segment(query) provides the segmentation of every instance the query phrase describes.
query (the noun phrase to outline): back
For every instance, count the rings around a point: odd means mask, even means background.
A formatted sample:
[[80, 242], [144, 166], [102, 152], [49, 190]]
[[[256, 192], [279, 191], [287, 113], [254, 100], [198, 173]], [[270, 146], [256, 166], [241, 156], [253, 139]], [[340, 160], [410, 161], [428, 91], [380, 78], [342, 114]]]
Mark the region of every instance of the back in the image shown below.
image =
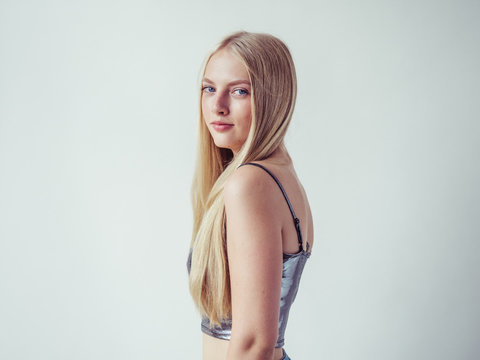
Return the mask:
[[[307, 201], [301, 209], [302, 214], [308, 218], [304, 227], [309, 236], [310, 242], [303, 240], [301, 221], [297, 216], [285, 189], [280, 181], [268, 168], [261, 164], [257, 163], [247, 163], [240, 166], [249, 165], [259, 168], [268, 173], [271, 178], [272, 184], [278, 193], [280, 202], [278, 208], [282, 214], [279, 218], [283, 218], [283, 212], [287, 214], [288, 221], [282, 226], [282, 249], [286, 248], [283, 243], [288, 244], [288, 251], [283, 251], [281, 280], [280, 303], [278, 321], [278, 332], [275, 347], [280, 349], [284, 344], [284, 337], [288, 319], [290, 308], [296, 296], [304, 266], [307, 260], [310, 256], [310, 244], [314, 233], [308, 225], [311, 225], [311, 215]], [[222, 322], [220, 327], [216, 327], [211, 326], [208, 318], [204, 317], [202, 319], [201, 330], [206, 334], [219, 339], [229, 340], [231, 335], [232, 327], [232, 320], [228, 319]], [[295, 203], [298, 207], [306, 197], [299, 183], [295, 184], [296, 175], [289, 187], [294, 192], [294, 186], [297, 185], [297, 195], [295, 199]], [[188, 270], [191, 265], [191, 259], [192, 251], [191, 249], [187, 263]], [[292, 232], [295, 236], [295, 250], [291, 239]], [[282, 175], [286, 179], [288, 174], [286, 173]]]
[[299, 179], [291, 162], [288, 165], [283, 162], [269, 161], [250, 162], [247, 164], [263, 168], [262, 174], [257, 174], [270, 183], [275, 196], [277, 216], [282, 217], [282, 252], [285, 254], [296, 254], [299, 250], [297, 239], [298, 230], [291, 226], [292, 217], [299, 218], [299, 227], [301, 231], [304, 250], [308, 244], [310, 253], [313, 248], [314, 242], [314, 232], [312, 215], [307, 195]]

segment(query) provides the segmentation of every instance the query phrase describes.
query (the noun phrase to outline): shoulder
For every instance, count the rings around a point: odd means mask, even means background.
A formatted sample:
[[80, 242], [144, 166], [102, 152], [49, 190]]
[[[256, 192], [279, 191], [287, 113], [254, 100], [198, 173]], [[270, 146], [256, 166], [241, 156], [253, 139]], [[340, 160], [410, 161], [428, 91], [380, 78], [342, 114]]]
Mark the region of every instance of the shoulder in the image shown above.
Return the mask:
[[239, 198], [246, 199], [252, 198], [260, 201], [265, 200], [273, 194], [272, 189], [274, 184], [273, 180], [265, 170], [253, 165], [246, 165], [238, 168], [232, 173], [226, 182], [224, 188], [224, 197], [226, 202], [234, 201]]
[[231, 343], [237, 346], [245, 342], [250, 344], [254, 341], [266, 342], [273, 345], [278, 337], [279, 304], [281, 296], [282, 260], [282, 224], [276, 210], [279, 208], [274, 198], [275, 182], [265, 170], [251, 165], [238, 167], [229, 177], [224, 187], [224, 195], [226, 215], [226, 243], [232, 306], [232, 329]]
[[268, 225], [273, 228], [281, 225], [281, 217], [278, 209], [282, 207], [279, 202], [278, 190], [275, 182], [265, 170], [256, 166], [250, 165], [246, 165], [238, 168], [231, 174], [224, 187], [224, 201], [226, 214], [230, 229], [234, 224], [239, 226], [242, 231], [247, 227], [264, 227]]

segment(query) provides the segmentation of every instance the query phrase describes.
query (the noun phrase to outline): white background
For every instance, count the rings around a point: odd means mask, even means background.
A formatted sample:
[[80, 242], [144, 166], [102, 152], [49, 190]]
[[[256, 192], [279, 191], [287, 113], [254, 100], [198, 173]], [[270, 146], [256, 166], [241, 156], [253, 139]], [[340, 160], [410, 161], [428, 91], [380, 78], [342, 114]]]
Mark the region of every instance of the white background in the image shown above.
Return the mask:
[[309, 197], [315, 220], [316, 240], [286, 331], [286, 350], [293, 359], [363, 360], [446, 359], [478, 359], [480, 355], [479, 186], [480, 100], [480, 3], [476, 1], [190, 1], [0, 1], [0, 359], [199, 359], [201, 355], [200, 319], [188, 294], [186, 265], [192, 222], [189, 193], [194, 164], [200, 64], [209, 49], [230, 32], [242, 30], [272, 33], [288, 43], [297, 66], [299, 89], [297, 106], [286, 142]]

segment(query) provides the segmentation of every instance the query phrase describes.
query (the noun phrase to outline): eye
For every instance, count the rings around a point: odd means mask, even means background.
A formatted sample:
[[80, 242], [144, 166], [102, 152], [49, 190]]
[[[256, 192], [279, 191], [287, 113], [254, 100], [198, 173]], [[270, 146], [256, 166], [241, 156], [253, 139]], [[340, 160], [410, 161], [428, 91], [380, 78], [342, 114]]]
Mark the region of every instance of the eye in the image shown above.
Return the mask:
[[235, 89], [234, 92], [236, 95], [245, 96], [243, 95], [248, 95], [248, 91], [246, 89], [238, 88], [240, 89]]
[[215, 92], [215, 89], [213, 87], [209, 86], [206, 86], [202, 87], [202, 92], [211, 93]]

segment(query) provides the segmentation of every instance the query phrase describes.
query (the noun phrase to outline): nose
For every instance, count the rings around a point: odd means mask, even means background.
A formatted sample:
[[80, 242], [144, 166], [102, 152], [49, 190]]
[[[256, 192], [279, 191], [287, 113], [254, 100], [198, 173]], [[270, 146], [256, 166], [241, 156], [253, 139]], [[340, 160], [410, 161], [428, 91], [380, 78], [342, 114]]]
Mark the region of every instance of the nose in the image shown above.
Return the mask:
[[217, 93], [215, 97], [215, 98], [212, 110], [215, 114], [220, 115], [226, 115], [229, 113], [229, 109], [228, 98], [225, 94]]

